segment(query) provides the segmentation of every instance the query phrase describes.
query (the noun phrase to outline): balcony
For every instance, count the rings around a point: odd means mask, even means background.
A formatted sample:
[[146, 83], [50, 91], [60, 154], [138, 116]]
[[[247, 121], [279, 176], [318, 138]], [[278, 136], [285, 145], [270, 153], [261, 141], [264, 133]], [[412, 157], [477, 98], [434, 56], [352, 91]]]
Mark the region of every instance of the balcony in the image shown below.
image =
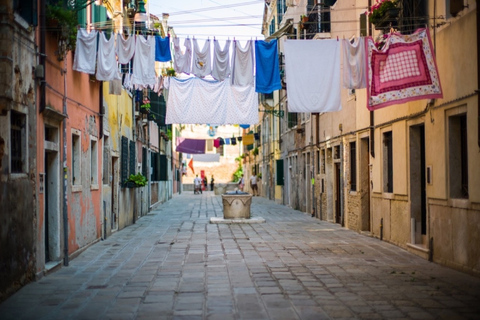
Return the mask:
[[309, 20], [302, 23], [302, 33], [301, 38], [303, 39], [324, 38], [321, 36], [318, 34], [325, 34], [324, 37], [330, 38], [331, 26], [330, 11], [330, 7], [323, 4], [316, 4], [309, 12], [307, 16]]

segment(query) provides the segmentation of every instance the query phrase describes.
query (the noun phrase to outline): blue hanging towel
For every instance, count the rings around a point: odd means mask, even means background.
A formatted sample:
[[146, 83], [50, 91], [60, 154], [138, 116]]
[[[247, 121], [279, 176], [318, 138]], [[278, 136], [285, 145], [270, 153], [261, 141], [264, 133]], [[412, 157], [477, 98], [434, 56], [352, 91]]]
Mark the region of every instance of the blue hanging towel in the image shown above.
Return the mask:
[[277, 44], [277, 40], [275, 39], [268, 42], [260, 40], [255, 40], [256, 80], [256, 92], [261, 93], [269, 93], [282, 88], [279, 69], [279, 65]]
[[166, 62], [168, 62], [172, 60], [170, 48], [170, 41], [169, 37], [167, 37], [163, 38], [159, 36], [155, 36], [155, 61]]

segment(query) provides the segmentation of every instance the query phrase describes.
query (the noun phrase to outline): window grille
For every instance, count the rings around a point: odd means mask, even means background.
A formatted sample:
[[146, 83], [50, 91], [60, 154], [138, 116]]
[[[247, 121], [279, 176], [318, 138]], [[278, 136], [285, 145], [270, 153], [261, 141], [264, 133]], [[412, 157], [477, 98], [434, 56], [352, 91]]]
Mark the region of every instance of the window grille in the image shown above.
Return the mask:
[[11, 173], [20, 173], [24, 172], [25, 143], [25, 136], [24, 132], [25, 128], [25, 115], [12, 111], [11, 114]]

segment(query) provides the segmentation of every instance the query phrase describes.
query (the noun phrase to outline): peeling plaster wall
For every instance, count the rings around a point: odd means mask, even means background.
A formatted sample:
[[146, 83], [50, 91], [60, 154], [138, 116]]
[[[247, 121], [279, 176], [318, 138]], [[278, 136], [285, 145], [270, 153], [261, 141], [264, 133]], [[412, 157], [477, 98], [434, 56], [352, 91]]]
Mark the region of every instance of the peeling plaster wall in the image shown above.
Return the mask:
[[[38, 223], [37, 214], [36, 155], [36, 145], [35, 141], [36, 129], [35, 82], [32, 72], [36, 63], [34, 40], [34, 34], [23, 19], [13, 14], [12, 2], [8, 1], [0, 6], [0, 136], [0, 288], [0, 301], [2, 301], [21, 287], [34, 279], [36, 255], [35, 246], [35, 229]], [[13, 111], [23, 115], [24, 123], [21, 140], [22, 164], [22, 173], [12, 173], [11, 160], [12, 151], [11, 130], [11, 115]]]

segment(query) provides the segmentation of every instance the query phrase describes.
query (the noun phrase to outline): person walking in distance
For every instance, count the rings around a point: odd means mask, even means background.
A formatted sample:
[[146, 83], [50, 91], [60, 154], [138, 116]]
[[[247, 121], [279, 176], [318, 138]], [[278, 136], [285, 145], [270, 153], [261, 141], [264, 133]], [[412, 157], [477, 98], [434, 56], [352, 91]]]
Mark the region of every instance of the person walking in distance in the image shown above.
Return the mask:
[[212, 192], [214, 189], [214, 178], [212, 174], [210, 182], [210, 188]]
[[202, 186], [202, 181], [200, 177], [199, 178], [197, 174], [194, 180], [194, 194], [197, 194], [198, 192], [202, 193], [202, 189], [201, 184]]
[[250, 185], [252, 190], [253, 196], [258, 196], [258, 190], [257, 179], [256, 174], [253, 174], [250, 178]]
[[242, 174], [241, 177], [240, 177], [238, 185], [239, 185], [239, 190], [242, 191], [243, 191], [244, 185], [244, 178]]

